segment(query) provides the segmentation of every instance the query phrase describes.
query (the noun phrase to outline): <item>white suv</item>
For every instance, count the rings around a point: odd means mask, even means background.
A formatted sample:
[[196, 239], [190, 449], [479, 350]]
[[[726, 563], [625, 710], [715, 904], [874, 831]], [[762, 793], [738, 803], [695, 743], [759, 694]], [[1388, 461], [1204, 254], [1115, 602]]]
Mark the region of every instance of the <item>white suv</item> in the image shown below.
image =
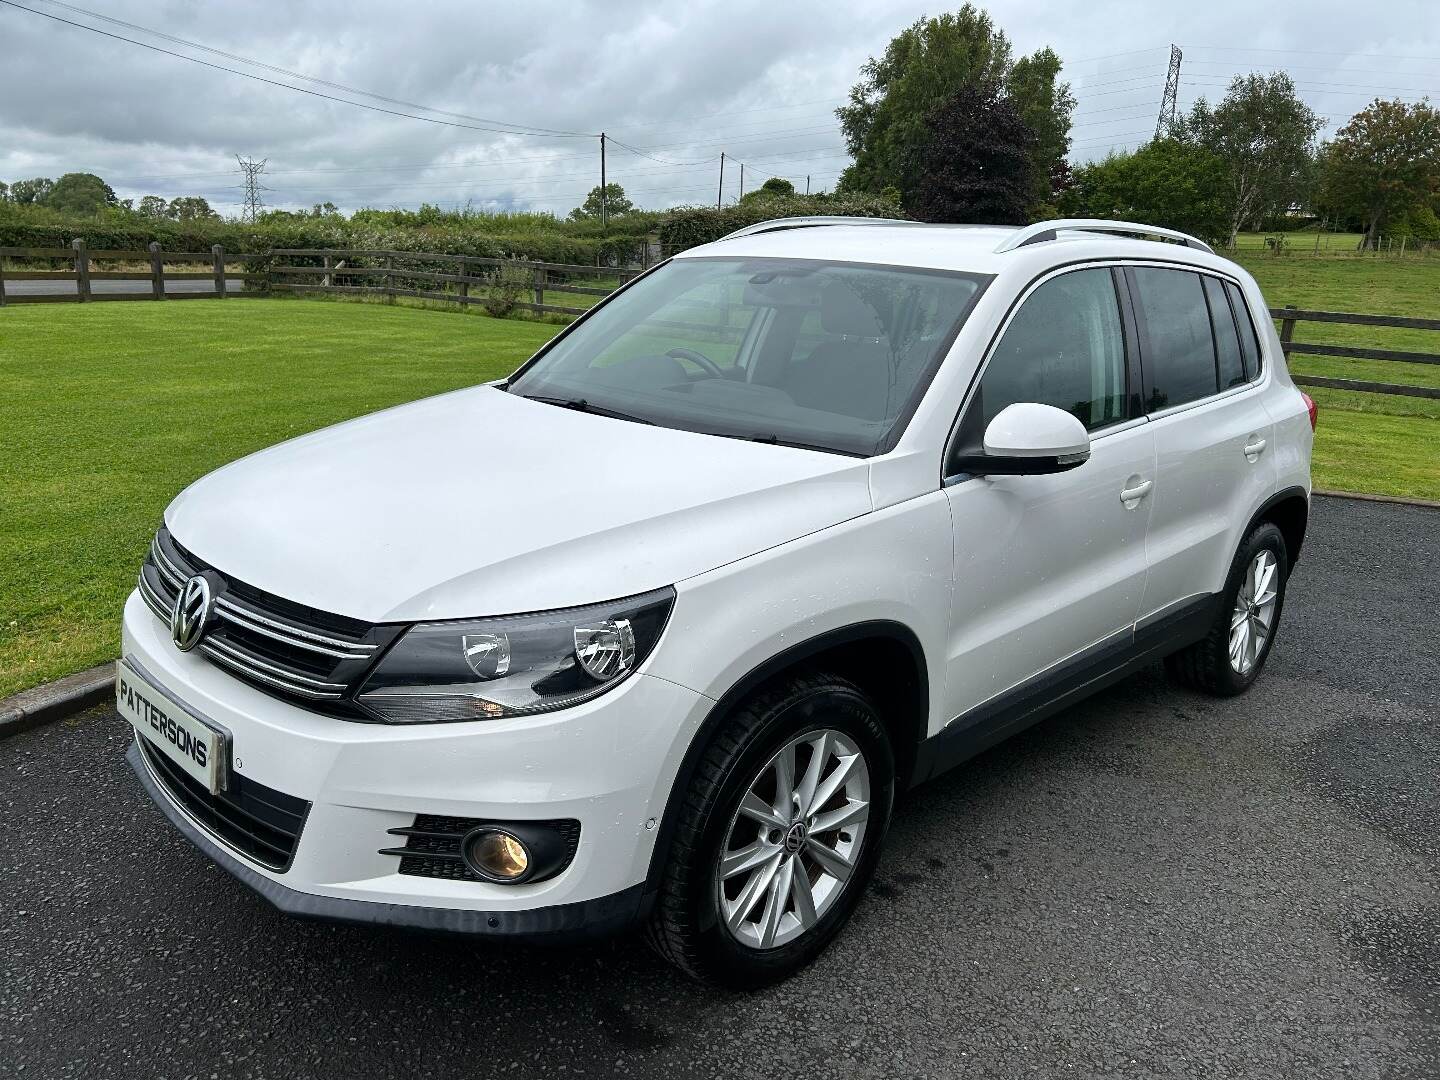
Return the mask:
[[129, 759], [159, 807], [202, 851], [280, 908], [298, 915], [511, 937], [595, 934], [643, 923], [658, 950], [693, 975], [741, 987], [776, 980], [815, 957], [848, 919], [873, 871], [897, 794], [1159, 657], [1179, 680], [1214, 694], [1239, 694], [1256, 678], [1274, 641], [1288, 577], [1306, 530], [1314, 407], [1292, 382], [1254, 279], [1192, 237], [1127, 223], [1058, 220], [1021, 229], [930, 226], [848, 219], [796, 219], [758, 225], [660, 264], [566, 329], [509, 379], [390, 409], [258, 453], [199, 480], [171, 504], [125, 610], [118, 706], [137, 731]]

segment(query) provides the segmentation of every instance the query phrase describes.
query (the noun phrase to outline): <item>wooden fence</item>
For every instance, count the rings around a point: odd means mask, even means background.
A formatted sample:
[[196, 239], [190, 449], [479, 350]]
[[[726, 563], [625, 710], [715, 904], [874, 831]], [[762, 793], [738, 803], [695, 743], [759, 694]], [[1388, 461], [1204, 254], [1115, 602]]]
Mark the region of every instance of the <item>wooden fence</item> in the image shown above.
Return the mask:
[[[0, 247], [0, 307], [7, 304], [136, 300], [187, 299], [224, 299], [230, 292], [230, 283], [239, 280], [244, 285], [267, 280], [266, 274], [226, 269], [228, 263], [248, 264], [271, 257], [267, 255], [228, 253], [218, 244], [208, 252], [165, 252], [154, 242], [145, 250], [88, 249], [82, 240], [74, 240], [69, 248], [38, 248]], [[75, 282], [74, 291], [30, 293], [6, 289], [7, 283], [52, 281]], [[93, 282], [144, 282], [149, 288], [127, 290], [94, 289]], [[45, 263], [47, 269], [5, 270], [4, 260], [33, 260]], [[145, 270], [99, 270], [92, 264], [99, 262], [149, 264]], [[167, 282], [207, 282], [203, 290], [167, 290]], [[209, 269], [201, 271], [176, 271], [165, 264], [209, 264]], [[69, 269], [53, 269], [54, 262], [69, 262]]]
[[[1280, 338], [1286, 357], [1295, 354], [1440, 365], [1440, 354], [1314, 343], [1298, 342], [1293, 339], [1296, 322], [1333, 323], [1440, 331], [1440, 320], [1365, 314], [1303, 310], [1292, 307], [1272, 308], [1269, 314], [1281, 323]], [[1433, 399], [1440, 399], [1440, 388], [1305, 375], [1292, 373], [1293, 380], [1301, 385]]]
[[601, 299], [642, 271], [634, 269], [386, 250], [317, 249], [276, 249], [271, 253], [275, 261], [269, 268], [272, 290], [302, 293], [396, 296], [480, 306], [499, 314], [512, 309], [571, 316], [583, 315], [588, 307], [547, 302], [547, 294]]

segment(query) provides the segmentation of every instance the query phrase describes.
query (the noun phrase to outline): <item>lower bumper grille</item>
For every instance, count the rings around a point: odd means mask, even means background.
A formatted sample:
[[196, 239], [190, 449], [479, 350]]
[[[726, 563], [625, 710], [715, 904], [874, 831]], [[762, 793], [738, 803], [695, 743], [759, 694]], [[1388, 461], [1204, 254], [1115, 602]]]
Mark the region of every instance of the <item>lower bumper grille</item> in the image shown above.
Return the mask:
[[[405, 847], [384, 849], [381, 853], [400, 856], [399, 874], [480, 882], [486, 880], [474, 873], [465, 862], [461, 853], [462, 842], [465, 836], [480, 825], [505, 825], [490, 819], [475, 819], [419, 814], [411, 828], [389, 830], [392, 834], [406, 836]], [[562, 866], [570, 863], [578, 846], [581, 823], [571, 819], [528, 823], [554, 831], [564, 848]]]
[[243, 777], [231, 774], [227, 791], [212, 795], [207, 788], [188, 775], [138, 733], [136, 737], [143, 758], [158, 783], [186, 813], [232, 848], [258, 864], [283, 874], [289, 867], [311, 803], [275, 790]]

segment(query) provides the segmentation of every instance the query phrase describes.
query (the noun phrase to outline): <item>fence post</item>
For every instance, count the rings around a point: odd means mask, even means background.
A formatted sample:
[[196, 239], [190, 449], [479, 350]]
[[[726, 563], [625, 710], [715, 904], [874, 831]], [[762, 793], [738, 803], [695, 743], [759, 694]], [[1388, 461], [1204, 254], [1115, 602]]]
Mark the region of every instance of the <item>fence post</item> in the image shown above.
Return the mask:
[[328, 254], [323, 256], [323, 267], [327, 272], [321, 277], [321, 283], [323, 287], [330, 287], [332, 283], [332, 278], [329, 272], [332, 268], [332, 256]]
[[387, 272], [385, 276], [385, 295], [387, 304], [394, 305], [395, 301], [394, 266], [393, 268], [394, 256], [386, 256], [385, 267]]
[[464, 279], [468, 278], [468, 260], [462, 257], [460, 264], [460, 275], [462, 279], [458, 285], [458, 294], [461, 298], [462, 308], [465, 306], [464, 301], [469, 297], [469, 281]]
[[[1282, 320], [1280, 339], [1282, 346], [1282, 353], [1288, 357], [1294, 332], [1295, 318], [1288, 314]], [[1298, 310], [1292, 305], [1287, 305], [1283, 310], [1287, 313], [1294, 312]]]
[[544, 293], [547, 282], [547, 274], [544, 269], [538, 268], [534, 271], [534, 303], [538, 306], [544, 304]]
[[148, 246], [151, 267], [152, 299], [161, 300], [165, 299], [163, 259], [162, 261], [160, 244], [152, 241]]
[[6, 302], [4, 279], [4, 258], [0, 256], [0, 307], [5, 306]]
[[222, 299], [227, 297], [227, 282], [225, 272], [224, 247], [218, 244], [211, 246], [214, 276], [214, 289], [217, 298]]
[[90, 262], [84, 240], [77, 238], [72, 241], [72, 248], [74, 252], [74, 263], [77, 276], [77, 298], [81, 303], [91, 300]]

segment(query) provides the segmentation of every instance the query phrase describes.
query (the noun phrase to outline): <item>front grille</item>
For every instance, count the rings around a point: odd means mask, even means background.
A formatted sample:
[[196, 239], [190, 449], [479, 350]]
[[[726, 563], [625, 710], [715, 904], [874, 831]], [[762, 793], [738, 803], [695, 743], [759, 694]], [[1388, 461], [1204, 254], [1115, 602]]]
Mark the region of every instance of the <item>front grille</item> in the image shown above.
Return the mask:
[[[469, 832], [482, 825], [504, 825], [487, 819], [475, 819], [422, 814], [416, 816], [413, 827], [390, 829], [389, 834], [407, 837], [404, 848], [383, 848], [381, 853], [400, 857], [399, 874], [406, 875], [478, 882], [486, 881], [467, 867], [461, 853], [462, 840]], [[569, 864], [578, 846], [581, 823], [572, 819], [526, 823], [547, 828], [557, 833], [564, 846], [563, 864]]]
[[309, 802], [283, 793], [233, 773], [229, 776], [226, 790], [214, 795], [138, 733], [136, 737], [145, 761], [159, 784], [190, 816], [230, 846], [257, 863], [282, 873], [288, 869], [310, 806]]
[[153, 540], [138, 579], [139, 592], [157, 617], [168, 624], [177, 595], [189, 577], [205, 572], [215, 588], [214, 617], [196, 649], [208, 659], [255, 686], [282, 697], [331, 706], [344, 713], [349, 690], [401, 628], [394, 626], [374, 626], [359, 620], [323, 612], [265, 592], [226, 575], [184, 549], [163, 527]]

